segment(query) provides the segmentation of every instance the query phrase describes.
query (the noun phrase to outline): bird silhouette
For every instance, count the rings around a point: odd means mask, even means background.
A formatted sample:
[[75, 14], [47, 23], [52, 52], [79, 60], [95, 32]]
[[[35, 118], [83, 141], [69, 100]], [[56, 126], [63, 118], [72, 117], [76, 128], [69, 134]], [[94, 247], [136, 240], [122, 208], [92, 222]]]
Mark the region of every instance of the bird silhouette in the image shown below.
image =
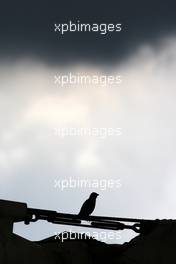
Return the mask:
[[86, 218], [90, 215], [91, 215], [95, 208], [96, 203], [96, 199], [99, 194], [98, 194], [94, 192], [92, 192], [89, 197], [83, 204], [78, 215], [81, 218]]

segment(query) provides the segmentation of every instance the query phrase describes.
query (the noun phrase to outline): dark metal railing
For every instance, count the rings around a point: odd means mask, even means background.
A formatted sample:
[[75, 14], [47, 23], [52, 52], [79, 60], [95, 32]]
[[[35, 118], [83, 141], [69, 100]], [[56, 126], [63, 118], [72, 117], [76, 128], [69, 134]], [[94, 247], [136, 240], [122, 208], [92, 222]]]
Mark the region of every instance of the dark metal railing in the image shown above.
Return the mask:
[[30, 222], [35, 222], [39, 220], [43, 220], [56, 224], [77, 226], [91, 228], [105, 229], [114, 230], [119, 230], [130, 229], [138, 233], [142, 233], [146, 232], [152, 228], [157, 224], [159, 220], [148, 220], [144, 219], [126, 218], [113, 217], [99, 216], [90, 216], [86, 218], [80, 218], [78, 215], [72, 214], [59, 213], [55, 211], [46, 210], [42, 210], [38, 209], [28, 208], [27, 211], [27, 215], [25, 219], [24, 220], [25, 224], [30, 224]]

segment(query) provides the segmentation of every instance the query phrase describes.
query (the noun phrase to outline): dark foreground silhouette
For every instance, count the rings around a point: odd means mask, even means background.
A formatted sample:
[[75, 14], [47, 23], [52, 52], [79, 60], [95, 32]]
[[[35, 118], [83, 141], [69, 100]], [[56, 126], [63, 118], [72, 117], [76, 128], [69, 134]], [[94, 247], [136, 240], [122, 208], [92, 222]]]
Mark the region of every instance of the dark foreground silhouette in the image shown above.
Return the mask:
[[[26, 204], [0, 200], [0, 263], [5, 264], [39, 264], [54, 264], [58, 263], [65, 264], [83, 264], [102, 264], [106, 263], [111, 264], [131, 264], [135, 263], [146, 264], [162, 264], [175, 263], [176, 259], [176, 221], [172, 220], [140, 221], [142, 224], [140, 230], [140, 234], [129, 242], [122, 245], [110, 245], [98, 241], [85, 235], [72, 233], [62, 233], [56, 236], [45, 239], [41, 241], [30, 241], [19, 236], [13, 233], [13, 223], [21, 221], [29, 221], [29, 216]], [[46, 210], [40, 210], [40, 217], [46, 218]], [[47, 210], [50, 221], [53, 220], [53, 215]], [[91, 217], [91, 219], [97, 219], [97, 217]]]

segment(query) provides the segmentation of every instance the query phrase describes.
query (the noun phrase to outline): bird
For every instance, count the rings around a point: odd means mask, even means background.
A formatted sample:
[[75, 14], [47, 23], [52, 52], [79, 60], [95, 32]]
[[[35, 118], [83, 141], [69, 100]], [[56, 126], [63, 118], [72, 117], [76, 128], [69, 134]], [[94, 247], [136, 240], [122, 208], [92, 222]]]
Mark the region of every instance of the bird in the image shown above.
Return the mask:
[[96, 199], [99, 194], [98, 194], [94, 192], [92, 192], [89, 197], [83, 204], [78, 215], [80, 219], [81, 218], [86, 218], [90, 215], [91, 215], [95, 208], [96, 203]]

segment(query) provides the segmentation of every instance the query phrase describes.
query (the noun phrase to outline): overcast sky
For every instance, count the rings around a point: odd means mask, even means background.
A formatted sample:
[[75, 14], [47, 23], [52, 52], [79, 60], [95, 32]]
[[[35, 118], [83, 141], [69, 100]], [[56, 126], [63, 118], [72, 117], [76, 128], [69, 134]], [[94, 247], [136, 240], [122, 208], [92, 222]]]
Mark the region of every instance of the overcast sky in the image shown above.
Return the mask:
[[[175, 190], [176, 182], [175, 178], [176, 132], [175, 116], [176, 110], [175, 100], [176, 64], [176, 37], [175, 33], [176, 19], [171, 1], [165, 5], [163, 1], [153, 3], [149, 1], [141, 6], [135, 1], [133, 5], [127, 1], [120, 1], [110, 2], [100, 5], [89, 2], [84, 7], [74, 3], [44, 2], [39, 1], [34, 6], [31, 0], [29, 6], [23, 7], [22, 2], [10, 4], [7, 11], [7, 4], [2, 4], [0, 20], [1, 37], [0, 46], [0, 78], [1, 82], [0, 93], [0, 160], [1, 198], [25, 202], [31, 207], [50, 209], [70, 213], [78, 213], [82, 203], [93, 190], [100, 194], [94, 214], [112, 216], [148, 218], [176, 218], [175, 207], [176, 201]], [[102, 22], [115, 23], [120, 21], [124, 26], [123, 31], [110, 37], [104, 37], [92, 34], [68, 34], [61, 39], [54, 33], [53, 24], [79, 18], [84, 22]], [[64, 87], [54, 84], [54, 76], [60, 74], [70, 74], [107, 75], [122, 75], [122, 83], [118, 85], [68, 85]], [[55, 181], [69, 179], [70, 177], [78, 180], [82, 179], [97, 180], [115, 180], [120, 182], [120, 188], [71, 188], [62, 190], [55, 186]], [[59, 137], [54, 131], [63, 128], [121, 128], [122, 135], [112, 135], [101, 137], [91, 135]], [[31, 239], [39, 239], [66, 229], [43, 223], [39, 223], [26, 228], [22, 224], [18, 225], [17, 232]]]

